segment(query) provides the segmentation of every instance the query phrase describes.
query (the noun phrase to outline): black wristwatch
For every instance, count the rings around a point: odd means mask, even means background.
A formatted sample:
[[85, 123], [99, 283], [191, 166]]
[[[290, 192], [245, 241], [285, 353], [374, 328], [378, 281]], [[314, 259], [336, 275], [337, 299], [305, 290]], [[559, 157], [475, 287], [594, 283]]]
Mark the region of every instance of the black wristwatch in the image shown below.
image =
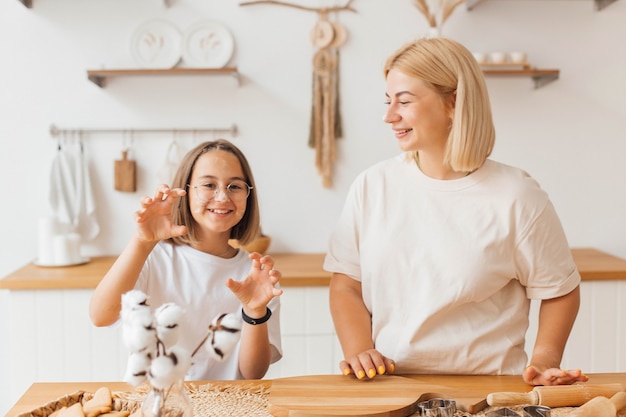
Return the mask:
[[268, 308], [270, 307], [266, 307], [266, 314], [262, 317], [257, 319], [247, 316], [242, 307], [242, 317], [245, 322], [251, 325], [256, 325], [261, 324], [267, 322], [270, 318], [272, 314], [272, 311]]

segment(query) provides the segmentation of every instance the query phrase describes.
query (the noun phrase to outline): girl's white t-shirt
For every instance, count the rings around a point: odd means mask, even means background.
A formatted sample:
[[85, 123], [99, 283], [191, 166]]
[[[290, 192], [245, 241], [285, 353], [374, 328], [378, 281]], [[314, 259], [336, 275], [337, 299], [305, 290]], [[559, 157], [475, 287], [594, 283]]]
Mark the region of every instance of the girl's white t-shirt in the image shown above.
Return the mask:
[[[150, 254], [142, 270], [135, 287], [149, 295], [149, 305], [154, 309], [167, 302], [174, 302], [185, 310], [180, 339], [178, 345], [192, 353], [207, 334], [208, 327], [214, 318], [224, 313], [232, 313], [241, 317], [242, 304], [225, 285], [227, 279], [242, 280], [246, 277], [252, 265], [247, 252], [240, 249], [235, 257], [227, 259], [211, 255], [195, 249], [187, 245], [175, 245], [161, 241]], [[192, 366], [185, 378], [191, 380], [230, 380], [243, 378], [238, 369], [239, 342], [226, 360], [220, 362], [210, 358], [204, 346], [192, 357]], [[271, 363], [274, 363], [282, 357], [280, 326], [280, 300], [276, 296], [268, 305], [273, 314], [267, 324], [272, 353]]]

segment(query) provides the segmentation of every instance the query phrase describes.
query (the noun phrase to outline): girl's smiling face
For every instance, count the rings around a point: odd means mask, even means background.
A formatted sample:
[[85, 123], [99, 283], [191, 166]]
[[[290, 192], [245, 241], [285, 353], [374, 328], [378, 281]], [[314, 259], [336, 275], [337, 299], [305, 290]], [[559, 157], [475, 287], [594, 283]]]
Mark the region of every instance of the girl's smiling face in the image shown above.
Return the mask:
[[[244, 216], [247, 205], [247, 198], [241, 199], [231, 198], [225, 188], [234, 181], [246, 181], [240, 162], [234, 154], [221, 150], [212, 150], [199, 156], [193, 169], [188, 194], [190, 209], [193, 218], [198, 225], [198, 238], [202, 240], [210, 235], [223, 234], [228, 239], [231, 228], [238, 224]], [[214, 197], [207, 201], [201, 200], [198, 196], [197, 189], [192, 187], [206, 183], [212, 183], [217, 184], [219, 190]]]
[[423, 81], [392, 68], [387, 75], [386, 103], [388, 107], [383, 120], [390, 124], [395, 133], [400, 149], [404, 151], [416, 151], [436, 147], [441, 151], [445, 148], [451, 121], [450, 111], [446, 107], [440, 95]]

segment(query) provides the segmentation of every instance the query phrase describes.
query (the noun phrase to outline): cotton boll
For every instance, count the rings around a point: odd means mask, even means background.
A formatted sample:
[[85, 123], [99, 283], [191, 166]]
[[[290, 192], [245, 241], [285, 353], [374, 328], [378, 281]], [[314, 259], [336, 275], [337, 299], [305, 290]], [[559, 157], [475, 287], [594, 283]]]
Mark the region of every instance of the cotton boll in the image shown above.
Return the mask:
[[125, 346], [131, 353], [154, 353], [156, 346], [156, 334], [154, 329], [150, 330], [135, 327], [133, 328], [124, 328], [122, 333]]
[[152, 352], [156, 346], [156, 331], [154, 325], [154, 320], [149, 310], [144, 309], [128, 311], [123, 320], [122, 327], [122, 336], [124, 344], [130, 352]]
[[158, 338], [162, 341], [166, 348], [170, 348], [176, 344], [178, 340], [180, 331], [180, 322], [184, 314], [184, 310], [174, 303], [166, 303], [159, 307], [155, 312], [156, 329]]
[[239, 341], [241, 333], [241, 323], [240, 318], [232, 314], [226, 314], [218, 317], [213, 321], [209, 327], [210, 331], [209, 337], [205, 346], [210, 356], [216, 360], [221, 361], [226, 359]]
[[154, 318], [152, 314], [148, 308], [142, 308], [140, 309], [128, 310], [125, 314], [122, 319], [122, 323], [131, 327], [150, 327], [154, 328]]
[[[220, 325], [227, 329], [233, 330], [240, 331], [242, 326], [242, 321], [240, 317], [234, 314], [226, 314], [221, 316]], [[214, 323], [217, 323], [218, 318], [214, 319]]]
[[158, 389], [165, 389], [178, 379], [173, 376], [174, 372], [174, 360], [168, 355], [162, 355], [153, 359], [148, 374], [149, 380], [152, 386]]
[[148, 301], [149, 297], [143, 292], [139, 290], [132, 290], [122, 294], [121, 300], [121, 314], [123, 319], [127, 312], [136, 310], [149, 309]]
[[168, 387], [178, 380], [183, 379], [191, 364], [191, 356], [188, 351], [180, 347], [174, 346], [169, 353], [157, 357], [152, 360], [148, 374], [150, 382], [156, 389], [164, 389]]
[[174, 375], [177, 380], [184, 379], [185, 375], [191, 366], [192, 360], [191, 353], [187, 350], [179, 346], [173, 346], [169, 351], [170, 357], [175, 357], [176, 359], [174, 366]]
[[123, 380], [133, 386], [138, 386], [146, 381], [151, 362], [151, 358], [149, 354], [141, 353], [131, 353], [128, 359], [126, 372]]

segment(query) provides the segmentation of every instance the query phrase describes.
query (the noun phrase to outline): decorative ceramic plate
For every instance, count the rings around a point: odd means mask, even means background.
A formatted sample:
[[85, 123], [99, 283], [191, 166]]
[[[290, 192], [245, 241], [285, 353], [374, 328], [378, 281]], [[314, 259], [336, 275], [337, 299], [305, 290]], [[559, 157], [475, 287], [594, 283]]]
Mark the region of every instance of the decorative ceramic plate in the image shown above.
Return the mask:
[[174, 67], [180, 60], [181, 35], [178, 29], [171, 23], [163, 20], [151, 20], [140, 25], [135, 31], [131, 40], [131, 53], [137, 64], [140, 68], [159, 69], [168, 69]]
[[202, 68], [222, 68], [228, 63], [232, 56], [234, 49], [234, 40], [232, 35], [226, 26], [216, 21], [210, 20], [204, 20], [194, 24], [184, 31], [182, 43], [182, 55], [184, 63], [191, 67]]

